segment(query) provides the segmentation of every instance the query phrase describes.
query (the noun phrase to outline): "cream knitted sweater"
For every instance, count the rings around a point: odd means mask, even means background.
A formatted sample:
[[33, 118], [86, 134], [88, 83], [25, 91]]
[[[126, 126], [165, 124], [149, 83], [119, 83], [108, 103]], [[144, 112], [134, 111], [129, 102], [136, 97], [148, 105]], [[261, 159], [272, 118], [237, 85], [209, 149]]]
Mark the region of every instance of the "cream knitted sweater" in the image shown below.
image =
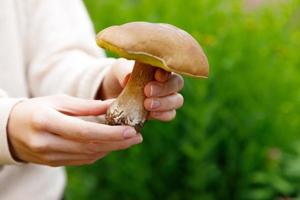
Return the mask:
[[13, 106], [18, 102], [20, 98], [42, 96], [63, 93], [83, 98], [92, 99], [95, 95], [103, 77], [108, 68], [114, 60], [106, 58], [103, 53], [96, 47], [94, 31], [83, 4], [80, 0], [0, 0], [0, 7], [0, 124], [0, 199], [8, 200], [13, 199], [44, 199], [60, 199], [65, 185], [65, 178], [63, 169], [30, 164], [24, 164], [16, 163], [12, 158], [8, 148], [6, 127], [10, 112]]

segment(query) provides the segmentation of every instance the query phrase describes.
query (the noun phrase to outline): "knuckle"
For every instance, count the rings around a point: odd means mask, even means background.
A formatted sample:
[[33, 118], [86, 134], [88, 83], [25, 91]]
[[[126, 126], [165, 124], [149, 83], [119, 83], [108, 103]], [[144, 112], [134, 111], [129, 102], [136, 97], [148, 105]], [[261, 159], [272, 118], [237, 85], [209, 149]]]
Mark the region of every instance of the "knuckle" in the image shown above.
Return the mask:
[[117, 141], [122, 140], [124, 139], [123, 135], [124, 127], [120, 126], [114, 126], [104, 125], [104, 126], [100, 124], [100, 128], [96, 128], [96, 126], [94, 132], [93, 130], [95, 137], [97, 134], [97, 138], [102, 140], [109, 141]]
[[48, 126], [49, 119], [48, 116], [49, 116], [48, 113], [49, 111], [45, 109], [43, 110], [35, 111], [32, 116], [31, 120], [32, 124], [33, 127], [39, 130], [43, 130], [47, 128]]
[[120, 128], [116, 127], [112, 127], [114, 128], [110, 130], [103, 134], [101, 134], [101, 138], [103, 138], [103, 140], [111, 141], [120, 140], [118, 139], [123, 139], [123, 136], [121, 130], [120, 132]]
[[43, 154], [39, 156], [39, 158], [40, 160], [48, 165], [50, 164], [54, 164], [54, 160], [53, 159], [50, 155], [46, 154]]
[[98, 146], [94, 144], [88, 144], [85, 149], [86, 154], [91, 155], [92, 155], [98, 152], [97, 148]]
[[93, 131], [91, 127], [87, 126], [81, 126], [78, 130], [77, 135], [78, 133], [78, 137], [82, 139], [87, 139], [85, 140], [89, 139], [89, 136], [93, 134], [90, 134], [94, 132]]
[[45, 141], [38, 139], [34, 137], [30, 139], [29, 146], [32, 151], [38, 153], [43, 153], [47, 151], [48, 149], [48, 143]]

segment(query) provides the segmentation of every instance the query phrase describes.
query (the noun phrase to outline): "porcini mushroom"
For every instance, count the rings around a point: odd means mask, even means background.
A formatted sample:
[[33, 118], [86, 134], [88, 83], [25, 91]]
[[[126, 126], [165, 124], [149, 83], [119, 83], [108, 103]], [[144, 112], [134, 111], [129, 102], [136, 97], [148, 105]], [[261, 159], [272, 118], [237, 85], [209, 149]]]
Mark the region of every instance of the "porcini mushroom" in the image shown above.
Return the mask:
[[201, 47], [195, 39], [188, 33], [172, 25], [159, 23], [137, 22], [132, 22], [117, 26], [111, 26], [101, 31], [97, 36], [97, 44], [103, 48], [111, 51], [126, 59], [135, 60], [135, 64], [130, 77], [125, 87], [122, 92], [118, 97], [111, 105], [107, 111], [106, 116], [106, 121], [111, 125], [128, 125], [134, 127], [138, 132], [142, 128], [147, 118], [148, 113], [144, 107], [144, 88], [146, 84], [154, 79], [154, 74], [156, 67], [161, 68], [169, 72], [174, 72], [195, 77], [208, 77], [209, 67], [207, 58]]

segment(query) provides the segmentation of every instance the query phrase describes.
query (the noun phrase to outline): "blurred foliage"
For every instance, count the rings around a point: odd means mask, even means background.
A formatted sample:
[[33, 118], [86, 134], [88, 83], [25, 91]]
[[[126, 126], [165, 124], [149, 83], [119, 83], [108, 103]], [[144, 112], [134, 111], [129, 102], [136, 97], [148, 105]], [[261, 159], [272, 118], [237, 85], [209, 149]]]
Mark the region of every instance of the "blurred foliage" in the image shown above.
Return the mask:
[[66, 192], [66, 199], [120, 199], [127, 200], [140, 199], [144, 200], [157, 199], [177, 200], [182, 199], [199, 199], [203, 200], [218, 199], [275, 199], [300, 198], [300, 74], [300, 0], [286, 0], [276, 4], [270, 4], [254, 10], [245, 9], [241, 1], [220, 0], [174, 0], [170, 1], [160, 0], [85, 0], [86, 4], [97, 31], [111, 25], [134, 21], [164, 22], [173, 24], [191, 33], [202, 45], [209, 58], [211, 69], [209, 79], [199, 80], [187, 78], [183, 92], [185, 99], [185, 106], [178, 111], [177, 118], [172, 123], [149, 122], [143, 131], [144, 143], [123, 152], [115, 152], [91, 166], [68, 168], [69, 182]]

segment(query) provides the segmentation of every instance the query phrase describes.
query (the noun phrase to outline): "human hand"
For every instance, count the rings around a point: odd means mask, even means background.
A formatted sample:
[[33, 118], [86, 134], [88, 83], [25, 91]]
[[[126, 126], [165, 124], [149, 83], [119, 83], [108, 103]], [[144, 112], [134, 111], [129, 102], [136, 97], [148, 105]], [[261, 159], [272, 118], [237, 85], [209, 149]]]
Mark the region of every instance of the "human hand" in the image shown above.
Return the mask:
[[144, 91], [146, 98], [144, 102], [144, 106], [149, 112], [149, 118], [155, 119], [163, 121], [169, 121], [176, 117], [176, 110], [180, 108], [184, 104], [184, 99], [182, 95], [178, 92], [183, 88], [184, 82], [183, 78], [179, 75], [174, 73], [167, 72], [161, 69], [157, 69], [155, 72], [155, 80], [151, 82], [146, 85]]
[[104, 78], [104, 79], [99, 90], [97, 95], [98, 99], [109, 99], [118, 97], [118, 96], [121, 92], [125, 86], [128, 80], [133, 69], [134, 63], [136, 62], [128, 60], [127, 60], [123, 58], [118, 58], [112, 65], [112, 66]]
[[132, 127], [126, 126], [112, 126], [96, 123], [88, 122], [75, 117], [80, 116], [97, 116], [105, 113], [111, 101], [107, 101], [85, 100], [73, 97], [62, 95], [53, 96], [29, 99], [19, 103], [14, 107], [10, 115], [8, 126], [8, 136], [11, 152], [14, 158], [21, 161], [53, 166], [77, 165], [90, 164], [103, 157], [112, 151], [125, 149], [142, 142], [142, 137]]
[[[161, 69], [157, 69], [154, 76], [155, 80], [150, 82], [145, 86], [144, 91], [146, 98], [144, 102], [144, 106], [149, 112], [149, 118], [164, 121], [169, 121], [173, 119], [176, 115], [176, 109], [180, 108], [183, 104], [184, 99], [182, 95], [178, 93], [182, 88], [184, 84], [184, 80], [180, 75], [173, 73], [167, 72]], [[130, 61], [122, 58], [116, 61], [104, 79], [103, 83], [99, 92], [99, 96], [104, 99], [116, 98], [125, 86], [129, 78], [134, 65], [134, 61]]]

